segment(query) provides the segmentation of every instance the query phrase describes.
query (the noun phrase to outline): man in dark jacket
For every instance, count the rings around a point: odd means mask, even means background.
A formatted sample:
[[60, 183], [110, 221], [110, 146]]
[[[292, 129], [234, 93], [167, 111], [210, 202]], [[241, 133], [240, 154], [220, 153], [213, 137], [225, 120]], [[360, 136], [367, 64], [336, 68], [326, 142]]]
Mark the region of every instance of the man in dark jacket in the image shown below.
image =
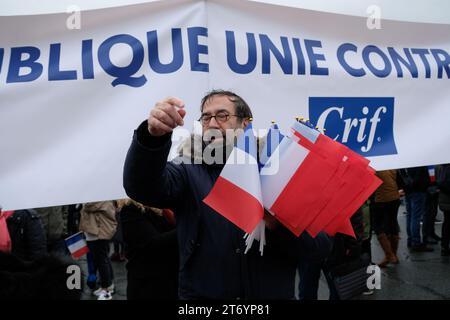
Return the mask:
[[425, 213], [426, 205], [427, 190], [430, 184], [430, 179], [427, 167], [416, 167], [412, 168], [402, 169], [398, 171], [401, 178], [399, 182], [399, 188], [403, 189], [405, 193], [407, 216], [407, 236], [408, 234], [407, 245], [414, 251], [420, 252], [429, 251], [433, 251], [433, 249], [427, 246], [422, 240], [420, 229], [420, 223]]
[[[295, 272], [300, 246], [296, 237], [266, 214], [265, 219], [269, 226], [266, 235], [267, 243], [262, 257], [255, 247], [245, 254], [244, 232], [204, 203], [202, 201], [210, 192], [224, 165], [218, 161], [208, 164], [204, 162], [188, 163], [186, 161], [166, 162], [171, 145], [171, 133], [174, 128], [183, 124], [183, 118], [186, 113], [183, 102], [175, 98], [169, 98], [157, 104], [151, 112], [148, 120], [142, 123], [136, 131], [126, 159], [124, 171], [124, 187], [130, 198], [150, 206], [171, 209], [175, 212], [177, 223], [177, 232], [180, 255], [179, 280], [179, 298], [186, 299], [294, 299]], [[225, 133], [227, 129], [235, 130], [245, 128], [252, 117], [251, 110], [243, 99], [233, 93], [225, 91], [214, 91], [203, 98], [201, 105], [201, 121], [205, 140], [207, 130], [216, 130], [223, 136], [217, 135], [213, 141], [205, 141], [203, 145], [204, 149], [212, 145], [225, 145]]]
[[11, 239], [12, 249], [11, 253], [21, 259], [29, 261], [35, 260], [44, 256], [47, 255], [47, 243], [44, 228], [40, 216], [33, 210], [16, 210], [7, 220], [8, 229]]

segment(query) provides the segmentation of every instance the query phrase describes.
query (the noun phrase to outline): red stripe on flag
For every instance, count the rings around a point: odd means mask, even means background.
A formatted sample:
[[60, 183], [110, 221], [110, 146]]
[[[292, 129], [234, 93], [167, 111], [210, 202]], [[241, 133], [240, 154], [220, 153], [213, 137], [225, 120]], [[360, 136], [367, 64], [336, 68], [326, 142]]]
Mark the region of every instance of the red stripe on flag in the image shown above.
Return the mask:
[[220, 176], [219, 177], [211, 191], [203, 201], [205, 203], [230, 221], [246, 232], [251, 233], [263, 217], [264, 211], [261, 203], [252, 195]]
[[298, 132], [294, 130], [293, 131], [294, 135], [299, 139], [295, 141], [297, 142], [297, 143], [309, 150], [314, 150], [314, 143], [308, 139]]
[[333, 178], [337, 174], [339, 169], [343, 170], [340, 166], [344, 155], [348, 148], [338, 143], [323, 135], [319, 136], [314, 145], [299, 133], [295, 133], [300, 139], [298, 143], [309, 149], [309, 153], [292, 177], [270, 209], [279, 218], [285, 222], [290, 224], [291, 228], [295, 229], [297, 235], [303, 232], [317, 216], [321, 211], [329, 199], [333, 197], [337, 190], [338, 185], [333, 188], [326, 187], [334, 183]]
[[[310, 223], [317, 215], [322, 207], [319, 199], [330, 180], [333, 176], [337, 168], [329, 163], [323, 161], [320, 156], [314, 152], [310, 152], [296, 171], [291, 178], [270, 209], [278, 217], [285, 222], [290, 224], [293, 228], [297, 230], [297, 235], [303, 232]], [[316, 164], [320, 162], [324, 163], [320, 167]]]
[[[338, 232], [345, 234], [349, 234], [345, 230], [345, 225], [343, 228], [343, 222], [341, 221], [349, 220], [357, 210], [361, 207], [364, 202], [383, 182], [376, 176], [373, 175], [369, 177], [371, 181], [367, 184], [362, 192], [358, 194], [356, 198], [354, 198], [352, 202], [343, 210], [340, 220], [334, 220], [324, 228], [324, 231], [331, 235], [332, 235]], [[373, 170], [370, 168], [366, 168], [370, 171]]]
[[87, 246], [86, 246], [84, 247], [83, 247], [76, 251], [72, 253], [72, 258], [73, 256], [76, 260], [77, 259], [89, 252], [89, 250]]

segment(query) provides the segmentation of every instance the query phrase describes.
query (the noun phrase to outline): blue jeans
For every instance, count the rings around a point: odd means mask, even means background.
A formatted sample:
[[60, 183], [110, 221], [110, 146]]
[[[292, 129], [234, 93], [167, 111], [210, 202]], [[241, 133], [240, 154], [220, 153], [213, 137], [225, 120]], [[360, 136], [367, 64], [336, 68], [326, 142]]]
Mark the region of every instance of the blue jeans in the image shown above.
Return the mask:
[[409, 245], [414, 246], [420, 245], [422, 243], [421, 238], [420, 227], [420, 223], [425, 213], [426, 207], [426, 192], [415, 192], [406, 195], [405, 200], [406, 198], [407, 222], [407, 233], [408, 239], [407, 241]]

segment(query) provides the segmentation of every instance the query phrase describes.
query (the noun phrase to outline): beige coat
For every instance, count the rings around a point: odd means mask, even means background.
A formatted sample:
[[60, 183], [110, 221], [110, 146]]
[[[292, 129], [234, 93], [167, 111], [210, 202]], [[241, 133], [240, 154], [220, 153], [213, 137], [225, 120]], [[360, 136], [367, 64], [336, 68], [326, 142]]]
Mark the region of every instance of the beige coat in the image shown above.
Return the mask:
[[376, 174], [383, 182], [380, 186], [375, 193], [375, 202], [380, 202], [384, 203], [389, 202], [396, 200], [400, 198], [398, 186], [396, 180], [397, 174], [397, 170], [387, 170], [383, 171], [377, 171]]
[[93, 235], [97, 236], [101, 240], [109, 240], [113, 237], [115, 233], [117, 228], [116, 213], [116, 209], [112, 201], [106, 201], [100, 202], [88, 203], [84, 204], [81, 211], [80, 224], [80, 231], [86, 232]]

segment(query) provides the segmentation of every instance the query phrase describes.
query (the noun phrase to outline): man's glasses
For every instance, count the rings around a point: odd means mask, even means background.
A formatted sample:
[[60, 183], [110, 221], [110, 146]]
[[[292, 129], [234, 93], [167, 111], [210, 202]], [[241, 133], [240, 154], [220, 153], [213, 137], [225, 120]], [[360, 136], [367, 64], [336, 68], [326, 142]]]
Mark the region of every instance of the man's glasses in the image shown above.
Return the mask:
[[215, 115], [214, 116], [209, 114], [203, 114], [199, 119], [203, 125], [207, 125], [211, 120], [213, 118], [215, 118], [216, 122], [220, 123], [224, 123], [228, 121], [232, 116], [239, 117], [238, 115], [231, 115], [225, 112], [220, 112]]

